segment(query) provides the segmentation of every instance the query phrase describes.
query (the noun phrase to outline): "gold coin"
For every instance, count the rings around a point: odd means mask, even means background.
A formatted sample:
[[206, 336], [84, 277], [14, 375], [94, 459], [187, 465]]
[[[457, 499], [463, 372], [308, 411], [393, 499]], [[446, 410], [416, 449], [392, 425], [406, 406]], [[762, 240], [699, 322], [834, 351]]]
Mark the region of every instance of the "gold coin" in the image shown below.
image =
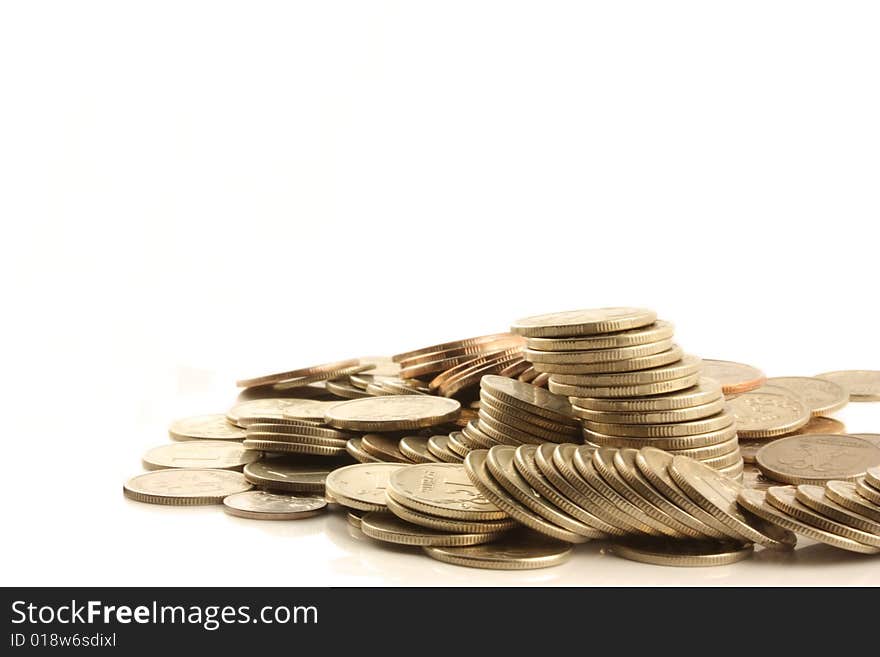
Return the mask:
[[831, 418], [815, 416], [811, 418], [809, 422], [796, 431], [791, 435], [820, 434], [841, 434], [846, 433], [846, 427], [841, 421]]
[[477, 545], [493, 541], [502, 536], [504, 532], [463, 533], [457, 532], [449, 532], [427, 528], [408, 522], [391, 513], [385, 512], [370, 512], [362, 517], [360, 529], [368, 536], [381, 541], [405, 545], [447, 547]]
[[[803, 522], [780, 510], [769, 503], [767, 499], [767, 492], [744, 488], [739, 493], [738, 502], [741, 506], [751, 513], [792, 532], [835, 547], [856, 552], [871, 554], [878, 553], [880, 549], [868, 546], [830, 532], [825, 531]], [[794, 504], [799, 504], [795, 499]]]
[[683, 422], [666, 424], [620, 424], [597, 422], [590, 420], [582, 420], [584, 428], [608, 435], [630, 437], [677, 437], [702, 434], [723, 429], [733, 424], [733, 418], [730, 413], [723, 411], [708, 418]]
[[823, 486], [805, 485], [798, 485], [796, 491], [795, 496], [797, 500], [814, 511], [837, 522], [874, 535], [880, 536], [880, 522], [875, 521], [868, 517], [853, 511], [835, 502], [825, 494]]
[[642, 385], [678, 379], [700, 373], [702, 369], [702, 358], [686, 353], [680, 360], [666, 365], [632, 372], [581, 374], [570, 374], [554, 373], [552, 377], [555, 382], [569, 385], [587, 387], [613, 387]]
[[711, 466], [720, 473], [742, 484], [742, 476], [744, 471], [745, 465], [744, 461], [740, 458], [736, 463], [730, 466], [722, 467], [715, 465]]
[[719, 535], [738, 542], [743, 540], [742, 536], [708, 512], [690, 498], [669, 473], [669, 469], [675, 457], [671, 454], [655, 448], [647, 447], [641, 449], [636, 456], [636, 464], [639, 470], [658, 491], [672, 503], [698, 519], [713, 530]]
[[346, 399], [356, 399], [371, 396], [363, 390], [354, 386], [347, 380], [326, 381], [325, 387], [327, 391], [338, 397]]
[[382, 462], [381, 460], [364, 450], [362, 443], [361, 438], [352, 438], [346, 444], [346, 452], [352, 457], [360, 463], [373, 463]]
[[601, 534], [592, 527], [565, 512], [547, 500], [537, 495], [528, 482], [520, 473], [515, 464], [516, 449], [508, 446], [496, 446], [489, 450], [486, 461], [489, 471], [498, 483], [502, 485], [514, 497], [533, 512], [558, 527], [562, 528], [579, 536], [586, 540], [597, 537]]
[[462, 428], [462, 433], [468, 440], [471, 443], [485, 449], [488, 449], [500, 443], [484, 433], [480, 427], [478, 421], [472, 421]]
[[301, 388], [315, 383], [324, 382], [329, 379], [333, 379], [342, 378], [368, 370], [373, 366], [367, 365], [354, 365], [347, 367], [313, 374], [279, 382], [272, 385], [274, 389], [282, 391], [297, 388]]
[[[490, 342], [461, 347], [457, 347], [428, 352], [401, 360], [401, 373], [408, 369], [450, 360], [457, 360], [461, 362], [494, 352], [498, 352], [514, 348], [522, 349], [524, 341], [523, 337], [508, 334], [504, 337]], [[449, 367], [453, 366], [459, 363], [452, 363]]]
[[714, 457], [703, 457], [700, 462], [718, 471], [724, 471], [724, 475], [728, 473], [725, 471], [729, 468], [737, 469], [743, 462], [738, 447], [734, 451]]
[[846, 370], [824, 373], [816, 376], [819, 378], [829, 380], [841, 386], [848, 392], [850, 401], [860, 402], [865, 401], [880, 401], [880, 371], [870, 370]]
[[615, 507], [637, 521], [637, 526], [641, 532], [654, 536], [662, 536], [681, 537], [682, 534], [656, 519], [631, 502], [615, 490], [598, 472], [593, 461], [593, 455], [599, 450], [594, 450], [584, 447], [579, 447], [575, 452], [572, 461], [574, 468], [583, 480], [613, 503]]
[[766, 377], [762, 371], [749, 365], [730, 361], [707, 359], [703, 359], [703, 375], [719, 382], [722, 387], [724, 394], [737, 394], [750, 391], [760, 387], [764, 382]]
[[448, 447], [448, 435], [434, 435], [429, 438], [427, 445], [428, 451], [440, 461], [447, 464], [460, 464], [464, 459]]
[[655, 322], [656, 312], [645, 309], [618, 307], [579, 310], [553, 313], [529, 317], [518, 320], [511, 327], [512, 332], [529, 338], [542, 337], [559, 337], [592, 335], [608, 333], [647, 326]]
[[690, 408], [665, 411], [646, 412], [636, 413], [596, 411], [573, 405], [573, 414], [585, 420], [618, 424], [667, 424], [684, 422], [703, 419], [717, 414], [725, 408], [725, 400], [719, 397], [716, 401]]
[[499, 376], [489, 375], [483, 377], [480, 383], [481, 389], [481, 399], [483, 392], [487, 394], [490, 402], [496, 400], [532, 414], [537, 415], [562, 425], [578, 426], [577, 420], [572, 416], [571, 405], [566, 398], [530, 384]]
[[851, 482], [835, 481], [830, 481], [825, 484], [825, 495], [838, 504], [850, 510], [876, 521], [880, 522], [880, 506], [875, 505], [865, 498], [858, 494], [855, 484]]
[[450, 397], [470, 387], [479, 386], [482, 378], [487, 375], [496, 374], [521, 360], [521, 356], [517, 354], [494, 359], [475, 365], [448, 379], [438, 386], [435, 387], [436, 377], [431, 383], [442, 396]]
[[544, 568], [559, 565], [567, 561], [571, 554], [572, 546], [568, 543], [547, 538], [540, 535], [522, 532], [515, 532], [492, 543], [468, 547], [424, 547], [425, 554], [437, 560], [454, 565], [477, 568], [499, 570], [522, 570]]
[[[302, 419], [323, 420], [326, 414], [338, 404], [350, 402], [333, 402], [302, 399], [303, 400], [289, 399], [287, 404], [281, 408], [281, 414], [283, 418], [292, 419]], [[351, 400], [354, 401], [362, 401], [360, 400]]]
[[384, 431], [407, 430], [433, 426], [450, 421], [458, 415], [460, 410], [460, 403], [455, 400], [431, 396], [413, 395], [376, 397], [352, 400], [335, 404], [327, 410], [325, 421], [334, 427], [364, 431]]
[[880, 553], [880, 536], [859, 530], [833, 520], [815, 511], [798, 500], [795, 486], [775, 486], [769, 488], [766, 493], [766, 501], [771, 505], [786, 514], [806, 524], [835, 535], [844, 537], [862, 544], [876, 548]]
[[259, 487], [275, 490], [300, 493], [323, 493], [326, 478], [332, 470], [332, 466], [303, 463], [298, 459], [274, 458], [250, 463], [245, 466], [243, 472], [247, 481]]
[[470, 481], [464, 467], [458, 464], [445, 463], [413, 465], [398, 471], [391, 476], [387, 494], [400, 504], [427, 514], [453, 519], [487, 521], [504, 519], [507, 515], [494, 504], [485, 498]]
[[702, 447], [690, 448], [675, 450], [668, 450], [669, 452], [702, 461], [732, 454], [737, 454], [736, 463], [741, 457], [740, 443], [735, 435], [729, 439], [717, 444]]
[[670, 339], [674, 333], [674, 327], [672, 323], [662, 320], [658, 321], [642, 328], [583, 337], [567, 338], [527, 338], [527, 348], [536, 351], [566, 351], [606, 349], [635, 346]]
[[240, 442], [198, 440], [166, 444], [150, 449], [143, 457], [142, 462], [145, 469], [154, 470], [169, 468], [208, 469], [241, 469], [244, 465], [258, 460], [261, 456], [259, 452], [246, 449]]
[[506, 423], [517, 425], [521, 423], [526, 425], [528, 430], [539, 429], [551, 432], [555, 435], [566, 435], [574, 437], [580, 433], [580, 426], [573, 422], [564, 424], [555, 422], [543, 417], [499, 401], [484, 389], [481, 393], [482, 404], [480, 410], [484, 410], [492, 416]]
[[257, 442], [288, 443], [293, 443], [307, 445], [312, 445], [340, 449], [344, 449], [348, 439], [329, 438], [311, 435], [273, 432], [262, 432], [252, 431], [249, 429], [246, 439], [242, 444], [246, 443], [251, 444]]
[[592, 464], [595, 470], [607, 484], [611, 486], [615, 491], [648, 516], [672, 530], [667, 534], [679, 538], [700, 538], [700, 534], [696, 532], [688, 525], [681, 522], [644, 497], [625, 480], [614, 465], [614, 458], [619, 450], [611, 448], [601, 448], [594, 451], [592, 455]]
[[[522, 475], [539, 494], [548, 499], [556, 498], [556, 505], [604, 535], [623, 536], [630, 532], [629, 526], [625, 529], [609, 521], [613, 519], [613, 515], [599, 507], [587, 496], [583, 495], [562, 476], [553, 462], [553, 455], [557, 446], [546, 443], [537, 448], [530, 446], [518, 448], [516, 465]], [[598, 492], [593, 495], [598, 498]]]
[[[281, 436], [285, 435], [306, 437], [311, 436], [329, 439], [334, 439], [338, 441], [344, 441], [358, 436], [350, 432], [346, 432], [326, 427], [302, 424], [285, 423], [272, 421], [270, 422], [249, 424], [246, 430], [246, 437], [255, 434], [275, 434]], [[279, 441], [285, 438], [278, 438]]]
[[524, 370], [516, 377], [518, 381], [524, 382], [528, 383], [538, 376], [538, 372], [530, 365]]
[[742, 458], [746, 463], [755, 464], [757, 452], [769, 443], [765, 440], [752, 441], [740, 439], [738, 444]]
[[700, 381], [700, 374], [694, 374], [681, 378], [653, 383], [628, 386], [598, 387], [582, 387], [556, 383], [552, 376], [549, 383], [550, 390], [557, 393], [570, 395], [571, 404], [580, 405], [583, 398], [613, 398], [642, 397], [672, 393], [682, 390], [690, 389]]
[[481, 353], [447, 369], [433, 378], [428, 385], [430, 389], [438, 389], [454, 379], [468, 375], [483, 365], [503, 362], [506, 367], [522, 358], [522, 347], [514, 347], [499, 351], [493, 351]]
[[481, 409], [478, 416], [480, 427], [484, 432], [494, 437], [496, 433], [505, 438], [504, 442], [508, 443], [512, 442], [532, 444], [537, 444], [549, 440], [560, 442], [564, 440], [564, 436], [558, 436], [552, 432], [542, 430], [538, 428], [533, 428], [528, 431], [522, 430], [528, 425], [521, 423], [513, 424], [498, 420], [485, 410]]
[[428, 438], [423, 436], [405, 436], [399, 440], [398, 447], [401, 453], [414, 463], [432, 463], [438, 460], [430, 453], [427, 447]]
[[239, 427], [246, 429], [253, 425], [261, 424], [282, 425], [293, 427], [324, 427], [323, 418], [320, 420], [292, 418], [286, 418], [279, 415], [271, 416], [271, 412], [268, 416], [259, 412], [249, 413], [238, 416], [237, 421]]
[[735, 426], [729, 426], [718, 430], [697, 435], [676, 437], [642, 438], [614, 436], [584, 429], [584, 437], [591, 442], [604, 447], [630, 447], [634, 448], [651, 447], [666, 450], [672, 450], [691, 449], [724, 443], [737, 435]]
[[559, 492], [606, 524], [595, 526], [611, 536], [619, 536], [642, 533], [644, 525], [637, 519], [632, 517], [584, 480], [577, 471], [573, 464], [574, 455], [581, 446], [570, 444], [556, 445], [548, 455], [548, 448], [542, 445], [536, 454], [536, 463], [544, 475]]
[[742, 438], [766, 438], [783, 435], [794, 431], [807, 424], [811, 417], [809, 409], [804, 402], [788, 393], [784, 394], [778, 393], [774, 391], [756, 391], [743, 393], [728, 401], [728, 407], [735, 417], [737, 432]]
[[347, 522], [353, 527], [360, 530], [361, 522], [361, 516], [356, 514], [363, 513], [353, 510], [347, 512]]
[[582, 398], [577, 401], [578, 407], [596, 411], [629, 412], [635, 413], [674, 410], [694, 407], [709, 403], [722, 398], [721, 385], [715, 381], [705, 378], [700, 378], [696, 385], [684, 390], [652, 397], [624, 399]]
[[674, 504], [661, 494], [639, 470], [636, 461], [638, 450], [632, 449], [620, 449], [614, 451], [613, 464], [617, 472], [638, 494], [689, 530], [684, 533], [695, 538], [712, 538], [723, 539], [727, 537]]
[[[300, 442], [254, 439], [248, 438], [242, 444], [246, 449], [255, 450], [273, 453], [304, 454], [323, 456], [338, 456], [346, 452], [346, 448], [344, 442], [333, 446], [317, 444], [313, 442]], [[309, 440], [318, 440], [311, 437]]]
[[399, 448], [399, 439], [393, 436], [382, 434], [364, 434], [361, 438], [361, 447], [368, 453], [383, 461], [388, 462], [411, 463], [412, 461], [401, 452]]
[[241, 428], [229, 422], [223, 414], [213, 414], [185, 418], [174, 421], [169, 428], [169, 436], [175, 440], [187, 441], [200, 439], [213, 440], [243, 440], [245, 436]]
[[754, 551], [753, 545], [737, 543], [722, 543], [711, 541], [644, 541], [615, 544], [610, 548], [612, 553], [630, 560], [655, 565], [681, 567], [706, 567], [728, 565], [748, 558]]
[[136, 501], [155, 504], [183, 506], [207, 504], [219, 504], [229, 495], [249, 490], [252, 486], [245, 479], [241, 473], [225, 470], [195, 469], [164, 469], [150, 472], [133, 477], [124, 484], [123, 491], [125, 497]]
[[867, 469], [865, 477], [865, 481], [870, 485], [879, 490], [880, 490], [880, 467], [873, 467]]
[[389, 511], [403, 520], [419, 526], [446, 532], [461, 533], [490, 533], [503, 532], [521, 526], [517, 521], [509, 517], [502, 520], [486, 521], [477, 521], [445, 518], [424, 513], [409, 508], [396, 502], [392, 497], [388, 496], [386, 491], [386, 505]]
[[868, 468], [880, 464], [880, 448], [863, 439], [848, 435], [833, 435], [812, 434], [787, 437], [770, 442], [756, 454], [756, 464], [766, 476], [780, 482], [795, 484], [822, 484], [831, 480], [854, 480], [863, 475]]
[[559, 364], [586, 364], [619, 361], [639, 357], [649, 356], [669, 350], [673, 347], [673, 339], [669, 339], [635, 346], [583, 351], [540, 351], [528, 349], [524, 349], [524, 357], [532, 363]]
[[223, 500], [224, 510], [227, 514], [244, 518], [262, 520], [289, 520], [302, 519], [316, 515], [325, 509], [327, 503], [322, 497], [308, 496], [297, 496], [272, 493], [265, 491], [247, 491], [228, 496]]
[[245, 416], [258, 416], [263, 419], [281, 420], [284, 416], [282, 411], [292, 405], [302, 408], [321, 408], [321, 415], [316, 419], [323, 419], [324, 410], [333, 402], [325, 402], [314, 400], [308, 400], [285, 398], [264, 398], [242, 402], [236, 405], [227, 412], [226, 417], [229, 422], [238, 426], [243, 426], [238, 418]]
[[333, 471], [328, 476], [325, 483], [327, 493], [341, 505], [364, 511], [385, 511], [385, 493], [390, 477], [396, 472], [409, 466], [399, 464], [377, 463], [363, 463], [344, 467]]
[[272, 374], [236, 381], [236, 385], [243, 388], [274, 384], [296, 378], [301, 377], [309, 377], [315, 375], [335, 372], [347, 368], [360, 366], [358, 359], [349, 359], [342, 361], [334, 362]]
[[849, 402], [849, 395], [843, 387], [832, 381], [814, 377], [774, 377], [766, 380], [766, 385], [773, 385], [788, 389], [805, 402], [813, 416], [827, 415], [843, 408]]
[[466, 443], [462, 441], [463, 436], [462, 432], [452, 432], [448, 435], [446, 445], [448, 449], [463, 459], [471, 449]]
[[[491, 424], [485, 419], [480, 417], [477, 425], [482, 434], [489, 436], [494, 442], [493, 447], [496, 444], [506, 445], [533, 444], [539, 444], [544, 441], [526, 434], [518, 434], [507, 425], [495, 424]], [[525, 436], [524, 440], [519, 440], [518, 435]], [[496, 430], [496, 426], [501, 427]]]
[[577, 532], [592, 538], [603, 538], [607, 536], [602, 527], [608, 525], [588, 511], [575, 504], [558, 491], [543, 474], [536, 464], [535, 457], [538, 448], [529, 444], [517, 448], [514, 454], [514, 466], [522, 477], [542, 498], [555, 507], [562, 513], [570, 516], [593, 530], [590, 534], [585, 534], [583, 528]]
[[459, 371], [476, 364], [476, 360], [480, 359], [484, 362], [498, 357], [519, 354], [522, 350], [521, 346], [516, 346], [511, 348], [477, 352], [477, 355], [471, 354], [465, 354], [443, 358], [405, 367], [401, 371], [401, 378], [411, 378], [435, 376], [454, 368], [460, 368]]
[[392, 356], [392, 360], [397, 363], [427, 354], [470, 347], [472, 346], [490, 344], [498, 342], [509, 341], [516, 337], [509, 333], [497, 333], [438, 344], [407, 352], [405, 352]]
[[855, 481], [856, 488], [856, 492], [873, 504], [880, 506], [880, 491], [879, 491], [866, 482], [864, 478], [860, 478]]
[[466, 471], [470, 480], [483, 495], [506, 513], [522, 524], [544, 535], [569, 543], [580, 543], [585, 542], [589, 539], [548, 521], [525, 506], [501, 484], [492, 475], [487, 464], [488, 450], [474, 450], [469, 453], [464, 462]]
[[741, 537], [744, 541], [757, 543], [769, 549], [789, 549], [796, 544], [796, 538], [794, 534], [764, 520], [745, 516], [738, 507], [737, 498], [742, 486], [703, 463], [681, 456], [675, 456], [668, 469], [669, 474], [689, 498]]
[[555, 364], [533, 362], [533, 366], [538, 372], [553, 374], [579, 374], [602, 373], [620, 373], [659, 367], [680, 361], [685, 354], [679, 345], [673, 345], [670, 349], [653, 355], [631, 358], [623, 360], [597, 363]]

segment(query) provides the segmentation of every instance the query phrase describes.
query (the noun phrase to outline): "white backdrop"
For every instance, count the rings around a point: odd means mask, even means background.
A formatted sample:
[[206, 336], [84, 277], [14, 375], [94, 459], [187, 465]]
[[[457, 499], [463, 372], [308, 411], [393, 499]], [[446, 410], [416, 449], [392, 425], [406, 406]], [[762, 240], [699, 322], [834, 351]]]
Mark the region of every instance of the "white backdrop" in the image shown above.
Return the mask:
[[[879, 10], [875, 3], [789, 2], [186, 2], [5, 2], [0, 7], [0, 213], [5, 228], [3, 354], [6, 528], [0, 575], [9, 584], [240, 584], [784, 582], [879, 583], [880, 563], [811, 547], [793, 564], [766, 558], [713, 571], [683, 572], [599, 557], [588, 547], [564, 568], [527, 575], [476, 573], [352, 540], [339, 516], [278, 526], [228, 519], [218, 509], [168, 510], [123, 501], [120, 483], [138, 471], [142, 449], [163, 442], [170, 418], [226, 409], [239, 376], [346, 357], [388, 353], [504, 328], [523, 314], [605, 305], [646, 305], [676, 323], [679, 342], [694, 354], [751, 362], [774, 374], [810, 374], [840, 368], [880, 368], [875, 299], [880, 135]], [[880, 404], [845, 410], [851, 430], [880, 431]], [[285, 556], [277, 571], [240, 558], [252, 552]]]

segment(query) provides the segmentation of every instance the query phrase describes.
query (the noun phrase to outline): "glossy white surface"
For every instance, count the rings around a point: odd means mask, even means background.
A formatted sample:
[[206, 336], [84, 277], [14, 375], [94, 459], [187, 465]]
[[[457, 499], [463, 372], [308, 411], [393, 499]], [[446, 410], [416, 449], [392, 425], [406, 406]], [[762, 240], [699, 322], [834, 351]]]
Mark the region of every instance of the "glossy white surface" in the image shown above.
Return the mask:
[[[234, 397], [233, 380], [272, 369], [400, 350], [501, 329], [523, 315], [603, 305], [646, 305], [677, 324], [677, 339], [690, 353], [754, 363], [773, 375], [807, 375], [840, 368], [880, 368], [876, 292], [880, 91], [876, 83], [878, 7], [874, 3], [810, 4], [766, 1], [723, 6], [699, 2], [571, 3], [450, 2], [246, 3], [178, 2], [3, 3], [0, 14], [0, 215], [4, 222], [2, 355], [4, 532], [0, 552], [2, 584], [290, 584], [294, 585], [469, 584], [880, 584], [880, 561], [813, 545], [786, 556], [763, 553], [732, 567], [687, 570], [632, 564], [585, 545], [566, 566], [544, 571], [501, 573], [462, 569], [351, 537], [341, 513], [287, 524], [232, 519], [218, 508], [170, 509], [131, 503], [121, 496], [121, 482], [138, 471], [141, 452], [165, 440], [167, 423], [175, 417], [224, 410]], [[880, 404], [861, 404], [841, 413], [853, 431], [880, 431]]]

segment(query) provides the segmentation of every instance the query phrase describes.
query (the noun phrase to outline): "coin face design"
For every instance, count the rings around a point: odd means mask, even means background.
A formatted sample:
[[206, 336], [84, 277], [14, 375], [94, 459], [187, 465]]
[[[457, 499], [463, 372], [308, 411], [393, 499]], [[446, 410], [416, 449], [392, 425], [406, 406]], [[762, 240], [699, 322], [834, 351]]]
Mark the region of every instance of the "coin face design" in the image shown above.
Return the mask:
[[240, 473], [224, 470], [166, 469], [146, 473], [132, 478], [124, 486], [124, 492], [127, 497], [140, 501], [162, 504], [182, 504], [219, 503], [228, 495], [249, 490], [251, 486]]
[[[239, 418], [247, 416], [258, 416], [266, 420], [282, 419], [286, 417], [323, 420], [325, 412], [337, 402], [330, 402], [307, 399], [283, 398], [262, 398], [239, 403], [227, 412], [226, 418], [234, 424], [239, 425]], [[289, 415], [285, 415], [285, 411], [289, 411]]]
[[852, 480], [864, 474], [867, 469], [880, 464], [880, 449], [869, 441], [850, 435], [834, 435], [810, 434], [784, 438], [771, 442], [759, 451], [756, 456], [757, 464], [765, 475], [778, 481], [793, 483], [822, 483], [832, 480]]
[[161, 445], [150, 450], [142, 457], [145, 469], [180, 468], [219, 469], [231, 469], [240, 468], [249, 463], [256, 461], [260, 458], [260, 452], [246, 449], [241, 443], [221, 441], [195, 440]]
[[466, 473], [464, 466], [451, 463], [433, 463], [415, 465], [399, 470], [391, 476], [390, 485], [393, 491], [406, 500], [420, 502], [426, 505], [457, 511], [472, 511], [490, 513], [498, 513], [498, 508], [481, 494], [471, 482]]
[[872, 370], [844, 370], [819, 374], [818, 378], [829, 380], [838, 384], [848, 391], [851, 401], [873, 401], [880, 400], [880, 371]]
[[735, 418], [737, 430], [740, 434], [757, 437], [779, 435], [792, 431], [806, 424], [810, 418], [810, 411], [802, 401], [789, 395], [772, 392], [755, 391], [742, 394], [730, 400], [728, 405]]
[[849, 399], [847, 390], [840, 385], [832, 381], [816, 377], [773, 377], [766, 380], [767, 385], [780, 386], [789, 390], [799, 397], [810, 408], [812, 415], [820, 415], [824, 413], [832, 413], [846, 405]]
[[248, 491], [227, 496], [223, 501], [225, 509], [229, 514], [247, 518], [280, 520], [285, 519], [298, 519], [314, 515], [326, 507], [326, 501], [323, 497], [311, 496], [300, 496], [277, 494], [264, 491]]
[[335, 498], [341, 497], [368, 504], [383, 507], [385, 503], [385, 494], [389, 479], [393, 473], [406, 466], [399, 464], [376, 463], [364, 463], [344, 467], [333, 471], [328, 475], [325, 484], [328, 493]]
[[416, 426], [429, 426], [442, 423], [455, 418], [460, 410], [460, 403], [452, 399], [423, 395], [396, 395], [352, 400], [335, 404], [328, 410], [325, 418], [328, 423], [345, 428], [369, 430], [373, 425], [410, 424]]
[[169, 428], [169, 434], [173, 439], [180, 440], [208, 439], [213, 440], [242, 440], [245, 436], [245, 432], [239, 427], [229, 422], [223, 414], [213, 414], [190, 417], [174, 421]]

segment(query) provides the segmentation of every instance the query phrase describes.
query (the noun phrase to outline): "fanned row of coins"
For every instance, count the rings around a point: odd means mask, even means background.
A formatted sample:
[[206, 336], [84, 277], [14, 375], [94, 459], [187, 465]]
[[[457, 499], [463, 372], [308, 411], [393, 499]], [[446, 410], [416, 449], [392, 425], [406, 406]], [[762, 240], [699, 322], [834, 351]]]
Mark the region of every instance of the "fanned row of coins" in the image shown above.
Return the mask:
[[[543, 567], [565, 562], [577, 542], [603, 539], [616, 555], [660, 565], [719, 565], [749, 556], [755, 544], [774, 549], [793, 545], [792, 532], [857, 552], [877, 551], [880, 520], [880, 434], [846, 434], [841, 422], [828, 416], [850, 401], [880, 400], [880, 372], [843, 370], [810, 377], [766, 377], [759, 369], [730, 361], [703, 360], [683, 354], [674, 344], [672, 326], [647, 310], [615, 308], [553, 314], [515, 322], [512, 333], [500, 333], [435, 345], [392, 356], [352, 359], [243, 379], [238, 402], [225, 413], [177, 420], [168, 430], [173, 442], [149, 450], [141, 459], [147, 472], [125, 482], [124, 493], [130, 499], [162, 505], [222, 504], [229, 514], [251, 519], [290, 520], [306, 518], [336, 506], [347, 508], [350, 525], [375, 540], [412, 546], [443, 562], [476, 567], [513, 569]], [[740, 454], [750, 463], [740, 484]]]
[[512, 331], [527, 338], [526, 357], [536, 370], [549, 375], [549, 391], [569, 397], [573, 414], [581, 420], [585, 440], [595, 446], [625, 448], [651, 446], [701, 461], [725, 474], [739, 478], [743, 471], [733, 414], [727, 409], [720, 382], [701, 376], [703, 365], [701, 358], [686, 354], [674, 341], [674, 329], [671, 323], [658, 319], [653, 311], [635, 308], [605, 308], [556, 313], [525, 318], [513, 323]]

